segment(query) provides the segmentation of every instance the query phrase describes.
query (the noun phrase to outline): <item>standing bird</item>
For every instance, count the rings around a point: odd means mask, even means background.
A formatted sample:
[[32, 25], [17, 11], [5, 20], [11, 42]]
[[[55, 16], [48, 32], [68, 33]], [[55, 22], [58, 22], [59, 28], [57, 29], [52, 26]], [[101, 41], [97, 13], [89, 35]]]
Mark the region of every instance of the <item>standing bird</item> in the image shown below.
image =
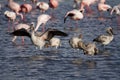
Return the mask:
[[111, 15], [114, 13], [119, 16], [116, 17], [117, 20], [117, 24], [120, 25], [120, 4], [119, 4], [115, 6], [114, 6], [111, 11]]
[[24, 16], [23, 14], [23, 20], [25, 20], [25, 14], [30, 12], [32, 10], [32, 6], [29, 4], [23, 4], [19, 7], [21, 8], [20, 12], [23, 12]]
[[69, 41], [70, 46], [73, 48], [78, 48], [78, 42], [81, 41], [82, 41], [82, 34], [81, 34], [77, 37], [72, 37]]
[[[14, 31], [22, 29], [29, 30], [30, 28], [30, 26], [26, 24], [21, 23], [15, 26], [15, 30]], [[17, 38], [17, 36], [14, 36], [12, 40], [12, 43], [13, 41], [14, 43]], [[22, 44], [24, 44], [24, 37], [22, 35]]]
[[[59, 4], [57, 0], [49, 0], [49, 4], [50, 8], [55, 9], [57, 8]], [[54, 14], [53, 16], [54, 12], [52, 11], [51, 15], [54, 19]]]
[[110, 27], [108, 27], [106, 31], [108, 34], [109, 35], [100, 35], [93, 40], [94, 41], [100, 43], [104, 45], [108, 45], [113, 39], [114, 37], [113, 33], [113, 29]]
[[112, 15], [114, 11], [117, 15], [120, 15], [120, 4], [119, 4], [115, 6], [114, 6], [111, 11], [111, 15]]
[[41, 24], [42, 24], [42, 30], [44, 33], [45, 29], [44, 28], [47, 21], [51, 19], [51, 16], [50, 16], [46, 14], [40, 14], [42, 15], [38, 16], [37, 20], [37, 24], [35, 30], [36, 32]]
[[[56, 29], [51, 29], [51, 28], [48, 28], [45, 32], [42, 33], [40, 35], [37, 35], [35, 34], [35, 30], [34, 30], [34, 24], [31, 24], [31, 26], [30, 29], [32, 32], [31, 32], [31, 35], [29, 36], [28, 34], [29, 34], [28, 31], [25, 29], [23, 30], [24, 31], [24, 36], [27, 36], [28, 35], [28, 37], [30, 37], [34, 45], [39, 48], [42, 49], [45, 46], [46, 41], [50, 41], [54, 36], [69, 36], [65, 33]], [[21, 29], [17, 30], [17, 33], [19, 33], [19, 30], [20, 30], [21, 34], [22, 34]], [[16, 32], [14, 32], [15, 34]], [[23, 28], [22, 28], [23, 29]], [[20, 34], [19, 34], [20, 35]]]
[[37, 8], [41, 10], [42, 13], [48, 10], [49, 8], [49, 4], [45, 2], [38, 2], [36, 5]]
[[105, 4], [105, 0], [100, 0], [100, 2], [98, 4], [98, 11], [100, 12], [100, 16], [102, 16], [101, 12], [108, 11], [109, 11], [113, 8], [109, 5], [107, 4]]
[[[11, 11], [5, 11], [4, 14], [8, 19], [8, 22], [10, 23], [10, 21], [12, 21], [12, 25], [13, 29], [15, 28], [13, 26], [15, 25], [13, 25], [16, 18], [16, 13]], [[9, 29], [10, 25], [10, 24], [8, 26], [8, 30], [10, 30], [10, 27]]]
[[90, 7], [90, 5], [94, 4], [96, 1], [99, 1], [97, 0], [82, 0], [80, 3], [80, 9], [85, 9], [86, 8], [89, 14], [90, 13], [91, 15], [92, 11]]
[[37, 36], [35, 35], [35, 31], [33, 30], [31, 34], [31, 37], [33, 44], [41, 49], [42, 49], [43, 45], [44, 47], [46, 42], [44, 41], [48, 41], [52, 39], [52, 37], [56, 36], [54, 35], [61, 36], [67, 36], [67, 34], [56, 29], [54, 29], [48, 28], [41, 36]]
[[49, 0], [49, 6], [54, 9], [58, 7], [58, 3], [59, 4], [57, 0]]
[[12, 0], [8, 0], [9, 2], [8, 1], [8, 6], [11, 10], [15, 11], [16, 14], [21, 16], [22, 21], [23, 19], [23, 15], [20, 13], [19, 12], [21, 9], [20, 4], [17, 3]]
[[83, 19], [84, 15], [83, 14], [84, 10], [80, 10], [74, 9], [75, 10], [68, 11], [65, 16], [64, 19], [64, 23], [65, 23], [67, 18], [69, 17], [74, 20], [78, 20]]
[[68, 11], [65, 16], [64, 19], [64, 23], [65, 23], [67, 18], [70, 17], [71, 19], [76, 21], [76, 25], [78, 26], [77, 23], [78, 25], [77, 21], [83, 19], [84, 15], [83, 14], [84, 10], [80, 10], [74, 9], [75, 10]]

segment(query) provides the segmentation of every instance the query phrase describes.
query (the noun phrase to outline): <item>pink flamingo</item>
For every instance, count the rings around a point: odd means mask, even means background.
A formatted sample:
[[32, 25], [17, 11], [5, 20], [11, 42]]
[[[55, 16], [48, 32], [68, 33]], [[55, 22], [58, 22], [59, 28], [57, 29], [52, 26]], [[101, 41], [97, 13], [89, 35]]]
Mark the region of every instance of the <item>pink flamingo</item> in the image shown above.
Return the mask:
[[38, 2], [36, 5], [37, 8], [41, 10], [42, 13], [48, 10], [49, 8], [49, 4], [45, 2]]
[[23, 15], [20, 13], [19, 12], [21, 9], [20, 4], [17, 3], [12, 0], [7, 0], [9, 1], [8, 6], [11, 10], [15, 11], [16, 14], [21, 16], [22, 21], [23, 19]]
[[[32, 6], [29, 4], [23, 4], [20, 6], [21, 10], [19, 11], [24, 13], [24, 14], [28, 13], [32, 10]], [[23, 17], [23, 21], [25, 18], [25, 14]]]
[[49, 0], [49, 4], [52, 9], [53, 7], [53, 9], [58, 7], [58, 1], [56, 0]]
[[83, 14], [84, 10], [80, 10], [74, 9], [75, 10], [68, 11], [65, 16], [64, 19], [64, 23], [65, 23], [67, 18], [70, 17], [72, 19], [76, 21], [83, 19], [84, 15]]
[[[59, 4], [57, 0], [49, 0], [49, 4], [50, 8], [54, 9], [58, 7]], [[53, 12], [51, 13], [52, 15], [53, 18]]]
[[102, 15], [101, 12], [107, 11], [111, 11], [109, 10], [113, 8], [109, 5], [107, 4], [105, 4], [105, 0], [100, 0], [100, 2], [98, 4], [98, 10], [100, 13], [100, 17]]
[[92, 11], [90, 7], [90, 5], [94, 4], [97, 0], [82, 0], [80, 3], [80, 9], [84, 9], [86, 7], [87, 10], [91, 15]]
[[46, 14], [41, 14], [43, 15], [38, 16], [37, 20], [37, 24], [35, 30], [36, 32], [41, 24], [42, 24], [42, 31], [44, 32], [45, 31], [44, 27], [47, 21], [51, 19], [51, 16], [50, 16]]

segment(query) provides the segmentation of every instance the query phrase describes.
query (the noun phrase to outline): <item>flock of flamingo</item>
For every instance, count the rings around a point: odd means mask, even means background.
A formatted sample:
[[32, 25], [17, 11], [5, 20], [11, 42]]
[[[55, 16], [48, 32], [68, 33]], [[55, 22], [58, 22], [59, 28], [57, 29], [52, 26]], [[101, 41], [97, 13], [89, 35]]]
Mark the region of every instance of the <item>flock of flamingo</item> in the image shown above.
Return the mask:
[[[12, 32], [10, 32], [11, 36], [12, 34], [13, 36], [12, 42], [14, 42], [14, 44], [17, 37], [17, 36], [21, 36], [22, 37], [22, 41], [24, 44], [24, 36], [26, 36], [30, 38], [32, 42], [36, 47], [37, 48], [41, 49], [44, 47], [54, 46], [57, 48], [61, 45], [60, 40], [59, 38], [53, 37], [56, 36], [60, 36], [67, 37], [68, 35], [68, 34], [64, 32], [57, 29], [50, 28], [46, 29], [45, 26], [47, 22], [53, 18], [53, 14], [51, 15], [46, 14], [45, 12], [50, 8], [54, 9], [60, 7], [59, 4], [60, 1], [63, 1], [61, 0], [49, 0], [49, 3], [45, 2], [41, 2], [37, 0], [31, 0], [32, 3], [30, 4], [26, 3], [26, 0], [22, 0], [24, 1], [24, 4], [20, 5], [17, 1], [12, 0], [8, 0], [8, 4], [7, 5], [9, 8], [9, 10], [6, 10], [4, 13], [4, 14], [8, 19], [9, 23], [11, 21], [13, 22], [12, 27]], [[73, 5], [74, 9], [71, 9], [73, 10], [67, 12], [64, 16], [64, 23], [65, 23], [67, 18], [69, 18], [75, 21], [77, 21], [83, 19], [85, 15], [84, 13], [91, 14], [93, 14], [93, 10], [91, 9], [91, 5], [97, 4], [98, 5], [97, 8], [100, 14], [99, 16], [102, 17], [102, 12], [107, 11], [109, 11], [112, 16], [113, 12], [115, 14], [119, 16], [120, 16], [120, 4], [113, 7], [106, 3], [106, 0], [73, 0], [74, 4]], [[94, 55], [98, 53], [99, 51], [99, 50], [96, 45], [96, 42], [100, 43], [103, 45], [108, 45], [113, 39], [114, 38], [113, 31], [112, 27], [108, 27], [106, 30], [106, 32], [107, 34], [100, 35], [95, 38], [92, 43], [85, 43], [82, 39], [82, 34], [81, 34], [77, 37], [73, 37], [69, 40], [69, 44], [70, 44], [72, 48], [79, 49], [84, 50], [82, 51], [86, 54]], [[37, 17], [37, 24], [36, 24], [33, 22], [29, 25], [24, 22], [26, 19], [26, 15], [34, 9], [38, 8], [40, 10], [42, 14]], [[17, 15], [18, 16], [20, 16], [21, 21], [16, 21]], [[42, 26], [42, 30], [40, 33], [38, 30], [40, 26]], [[14, 25], [15, 21], [17, 24], [15, 27]], [[33, 8], [33, 4], [36, 7], [36, 8]], [[10, 30], [10, 27], [8, 27], [8, 30]], [[120, 20], [118, 20], [119, 22], [120, 24]], [[25, 23], [21, 23], [22, 22], [23, 22]]]

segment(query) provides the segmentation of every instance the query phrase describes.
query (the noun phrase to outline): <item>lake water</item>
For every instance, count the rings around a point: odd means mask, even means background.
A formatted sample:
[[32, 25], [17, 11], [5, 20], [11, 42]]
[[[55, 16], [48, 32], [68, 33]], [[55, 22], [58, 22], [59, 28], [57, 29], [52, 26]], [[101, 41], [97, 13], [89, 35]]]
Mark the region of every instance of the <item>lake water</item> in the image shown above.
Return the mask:
[[[85, 15], [84, 19], [80, 20], [76, 25], [76, 22], [68, 18], [65, 24], [64, 23], [64, 17], [66, 12], [71, 10], [74, 8], [72, 7], [73, 1], [71, 0], [65, 0], [61, 2], [60, 1], [59, 7], [53, 11], [53, 10], [49, 9], [46, 13], [47, 14], [53, 14], [55, 18], [46, 24], [46, 28], [53, 27], [51, 28], [56, 28], [65, 32], [69, 34], [69, 36], [67, 37], [58, 37], [61, 39], [62, 45], [57, 49], [53, 48], [55, 47], [49, 48], [43, 48], [42, 50], [36, 49], [34, 45], [33, 46], [29, 38], [25, 37], [25, 45], [21, 45], [21, 38], [18, 38], [16, 41], [17, 44], [15, 45], [11, 42], [12, 38], [8, 31], [7, 33], [8, 25], [8, 21], [3, 14], [5, 10], [9, 10], [8, 9], [7, 7], [2, 7], [0, 11], [0, 80], [119, 80], [120, 78], [120, 34], [120, 25], [119, 27], [116, 20], [117, 16], [115, 15], [110, 16], [109, 12], [103, 12], [104, 19], [100, 21], [99, 16], [97, 10], [97, 6], [96, 4], [91, 7], [95, 11], [94, 15], [90, 16]], [[93, 39], [97, 36], [101, 34], [105, 34], [105, 29], [111, 26], [114, 30], [114, 40], [108, 45], [104, 48], [98, 44], [99, 45], [97, 45], [100, 50], [99, 54], [92, 56], [88, 55], [84, 55], [83, 51], [81, 50], [76, 50], [71, 48], [68, 42], [70, 38], [74, 36], [78, 36], [79, 34], [83, 34], [83, 40], [87, 42], [92, 42]], [[35, 22], [35, 24], [37, 20], [37, 16], [41, 14], [39, 10], [36, 10], [26, 15], [26, 23]], [[107, 3], [113, 6], [119, 3], [120, 3], [120, 1], [118, 0], [107, 0]], [[0, 5], [5, 6], [6, 3], [7, 5], [7, 0], [2, 0], [4, 1], [0, 1]], [[22, 4], [22, 0], [18, 0], [20, 1], [14, 0]], [[41, 0], [44, 1], [48, 2], [48, 0]], [[12, 27], [12, 25], [9, 26]]]

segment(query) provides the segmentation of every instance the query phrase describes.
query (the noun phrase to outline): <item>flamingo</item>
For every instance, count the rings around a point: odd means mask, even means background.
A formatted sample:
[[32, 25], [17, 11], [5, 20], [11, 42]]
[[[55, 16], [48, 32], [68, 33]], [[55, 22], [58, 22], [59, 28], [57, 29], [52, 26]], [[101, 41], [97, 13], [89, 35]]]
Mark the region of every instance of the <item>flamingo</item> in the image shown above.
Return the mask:
[[105, 0], [100, 0], [100, 2], [98, 4], [98, 10], [100, 13], [101, 16], [101, 12], [106, 11], [111, 11], [109, 10], [113, 8], [109, 5], [107, 4], [105, 4]]
[[[29, 34], [28, 31], [25, 29], [23, 30], [23, 27], [22, 30], [21, 29], [17, 30], [17, 32], [14, 32], [14, 33], [17, 33], [15, 35], [19, 36], [18, 35], [21, 36], [22, 34], [19, 34], [19, 33], [22, 33], [21, 31], [24, 31], [24, 34], [22, 35], [30, 37], [33, 43], [36, 46], [36, 48], [39, 48], [41, 50], [45, 45], [46, 44], [46, 41], [50, 41], [54, 36], [68, 36], [67, 34], [61, 31], [57, 30], [57, 29], [48, 28], [47, 30], [39, 35], [37, 35], [35, 34], [35, 30], [34, 30], [34, 24], [31, 24], [31, 27], [30, 28], [32, 32], [31, 32], [31, 35], [29, 36]], [[19, 32], [20, 31], [20, 32]]]
[[84, 54], [86, 54], [93, 55], [98, 54], [99, 51], [97, 47], [96, 46], [95, 42], [90, 42], [86, 44], [84, 43], [86, 42], [80, 41], [78, 43], [78, 48], [83, 50]]
[[[15, 26], [15, 30], [14, 31], [22, 29], [29, 30], [30, 28], [30, 26], [26, 24], [21, 23]], [[15, 42], [15, 41], [17, 38], [17, 36], [13, 36], [12, 42], [16, 43]], [[22, 44], [24, 44], [24, 37], [22, 35]]]
[[49, 0], [49, 4], [52, 9], [53, 7], [53, 9], [58, 7], [58, 5], [59, 5], [57, 0]]
[[[13, 24], [16, 18], [16, 13], [12, 11], [5, 11], [4, 14], [8, 19], [9, 24], [11, 20], [12, 21], [12, 25]], [[8, 29], [9, 31], [9, 27], [8, 25]], [[13, 28], [14, 30], [14, 27]]]
[[117, 5], [112, 8], [110, 15], [111, 14], [112, 16], [113, 12], [117, 14], [115, 15], [119, 15], [117, 17], [117, 22], [119, 26], [120, 24], [120, 4]]
[[114, 11], [117, 15], [120, 15], [120, 4], [119, 4], [115, 6], [114, 6], [111, 11], [111, 15], [112, 15]]
[[[25, 4], [27, 3], [23, 4], [19, 7], [22, 9], [19, 11], [24, 13], [24, 14], [28, 13], [32, 10], [32, 6], [29, 4]], [[23, 21], [25, 18], [25, 14], [23, 17]]]
[[114, 39], [113, 30], [111, 27], [108, 27], [106, 31], [108, 34], [109, 35], [100, 35], [93, 40], [95, 42], [101, 43], [101, 44], [105, 46], [106, 45], [107, 45]]
[[[57, 0], [49, 0], [49, 4], [50, 8], [54, 9], [58, 7], [59, 4]], [[52, 10], [52, 14], [51, 12], [53, 19], [54, 17], [53, 12]]]
[[83, 14], [84, 10], [80, 10], [74, 9], [75, 10], [68, 11], [65, 16], [64, 19], [64, 24], [66, 21], [67, 17], [69, 17], [74, 20], [78, 20], [83, 19], [84, 15]]
[[[75, 10], [68, 11], [65, 16], [64, 19], [64, 23], [65, 23], [67, 18], [69, 17], [73, 20], [77, 21], [83, 19], [84, 15], [83, 14], [84, 10], [80, 10], [74, 9]], [[76, 22], [76, 24], [77, 24], [77, 23]]]
[[43, 45], [44, 47], [46, 42], [44, 41], [48, 40], [46, 41], [52, 40], [50, 39], [56, 35], [61, 36], [67, 36], [67, 34], [56, 29], [53, 29], [49, 28], [40, 36], [35, 36], [34, 30], [32, 31], [31, 36], [31, 37], [33, 44], [41, 49], [42, 49]]
[[80, 9], [84, 9], [86, 7], [87, 10], [91, 15], [92, 11], [90, 7], [90, 5], [94, 4], [96, 1], [99, 1], [97, 0], [82, 0], [80, 3]]
[[38, 9], [39, 9], [43, 12], [42, 13], [48, 10], [49, 8], [49, 4], [45, 2], [38, 2], [36, 5]]
[[44, 28], [47, 21], [51, 19], [51, 16], [50, 16], [46, 14], [40, 14], [42, 15], [38, 16], [37, 20], [37, 24], [35, 30], [36, 32], [41, 24], [42, 24], [42, 30], [44, 33], [45, 29]]
[[8, 0], [9, 2], [8, 1], [8, 6], [11, 10], [15, 11], [16, 14], [21, 16], [22, 21], [23, 19], [23, 15], [20, 13], [19, 12], [21, 9], [20, 4], [17, 3], [12, 0]]

